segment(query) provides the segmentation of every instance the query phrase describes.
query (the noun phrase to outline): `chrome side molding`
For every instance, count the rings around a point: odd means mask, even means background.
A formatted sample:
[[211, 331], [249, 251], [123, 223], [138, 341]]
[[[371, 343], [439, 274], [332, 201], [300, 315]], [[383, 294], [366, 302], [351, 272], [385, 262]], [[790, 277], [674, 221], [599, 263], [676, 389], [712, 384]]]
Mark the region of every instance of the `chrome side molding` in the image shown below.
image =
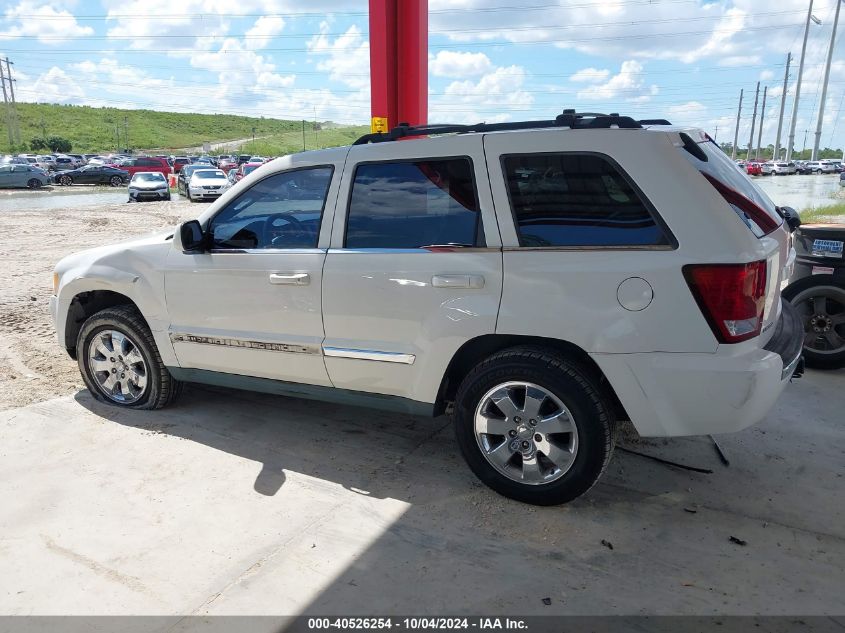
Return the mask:
[[376, 361], [397, 363], [410, 365], [414, 363], [416, 356], [412, 354], [380, 351], [331, 347], [323, 346], [323, 352], [326, 357], [347, 358], [351, 359]]

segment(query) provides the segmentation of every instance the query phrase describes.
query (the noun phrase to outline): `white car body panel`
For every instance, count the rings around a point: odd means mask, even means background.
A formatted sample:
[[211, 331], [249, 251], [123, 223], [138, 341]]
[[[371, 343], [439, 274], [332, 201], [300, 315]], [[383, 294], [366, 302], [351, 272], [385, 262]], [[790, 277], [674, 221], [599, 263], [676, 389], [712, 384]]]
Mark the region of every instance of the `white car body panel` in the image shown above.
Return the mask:
[[[468, 341], [491, 335], [530, 336], [564, 341], [580, 348], [598, 364], [641, 435], [682, 435], [734, 431], [761, 420], [787, 382], [779, 355], [763, 350], [780, 315], [779, 288], [791, 262], [788, 234], [782, 227], [758, 240], [682, 153], [680, 132], [698, 135], [700, 131], [661, 127], [648, 130], [539, 130], [450, 136], [322, 150], [283, 157], [266, 164], [223, 193], [199, 218], [203, 226], [242, 192], [267, 177], [294, 168], [332, 164], [333, 170], [316, 248], [184, 253], [179, 235], [169, 242], [161, 236], [73, 255], [59, 263], [60, 287], [52, 306], [60, 342], [67, 344], [64, 329], [71, 300], [80, 292], [106, 289], [123, 294], [135, 303], [149, 323], [166, 366], [266, 379], [435, 403], [446, 371], [456, 352]], [[676, 243], [666, 248], [520, 248], [500, 160], [505, 153], [596, 152], [611, 158], [631, 179], [668, 227]], [[366, 162], [468, 156], [472, 161], [486, 246], [477, 248], [409, 249], [348, 249], [344, 247], [347, 209], [356, 165]], [[686, 264], [749, 262], [768, 261], [766, 305], [762, 335], [736, 345], [718, 345], [680, 270]], [[654, 298], [641, 310], [624, 309], [620, 302], [620, 284], [633, 277], [650, 286]], [[307, 275], [307, 285], [273, 285], [270, 275]]]

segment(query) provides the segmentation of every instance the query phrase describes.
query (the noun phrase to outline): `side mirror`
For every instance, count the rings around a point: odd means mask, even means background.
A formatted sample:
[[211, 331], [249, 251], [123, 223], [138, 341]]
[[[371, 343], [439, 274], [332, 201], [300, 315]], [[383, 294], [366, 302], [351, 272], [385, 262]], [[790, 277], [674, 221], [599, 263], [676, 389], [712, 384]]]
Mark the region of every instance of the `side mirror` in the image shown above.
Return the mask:
[[793, 232], [801, 226], [801, 220], [797, 211], [791, 207], [785, 206], [780, 208], [786, 223], [789, 228], [790, 232]]
[[198, 220], [191, 220], [180, 225], [179, 230], [181, 245], [183, 252], [202, 252], [205, 248], [205, 236]]

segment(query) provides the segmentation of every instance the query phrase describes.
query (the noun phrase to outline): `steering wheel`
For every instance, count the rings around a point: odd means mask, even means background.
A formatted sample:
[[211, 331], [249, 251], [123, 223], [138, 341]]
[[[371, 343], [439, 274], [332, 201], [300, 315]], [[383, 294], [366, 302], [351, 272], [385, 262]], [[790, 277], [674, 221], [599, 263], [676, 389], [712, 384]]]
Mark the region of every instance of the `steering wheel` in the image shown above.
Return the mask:
[[[304, 235], [308, 232], [300, 221], [292, 215], [288, 214], [278, 213], [268, 217], [265, 223], [264, 238], [264, 243], [273, 246], [284, 246], [284, 244], [277, 244], [277, 240], [282, 241], [290, 232], [297, 233]], [[279, 227], [274, 226], [275, 221], [281, 219], [287, 223]]]

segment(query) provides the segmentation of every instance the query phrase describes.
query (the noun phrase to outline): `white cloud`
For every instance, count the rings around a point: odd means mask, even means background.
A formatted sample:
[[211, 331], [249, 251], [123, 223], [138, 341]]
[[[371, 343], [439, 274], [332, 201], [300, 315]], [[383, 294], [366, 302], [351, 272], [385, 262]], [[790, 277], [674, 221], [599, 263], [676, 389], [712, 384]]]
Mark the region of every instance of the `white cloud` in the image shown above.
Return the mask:
[[41, 43], [49, 45], [59, 44], [68, 40], [94, 34], [93, 28], [79, 24], [74, 15], [66, 10], [59, 10], [47, 3], [38, 2], [31, 0], [23, 0], [17, 6], [6, 9], [4, 16], [6, 21], [11, 23], [7, 29], [0, 31], [0, 40], [22, 37], [35, 37]]
[[429, 55], [429, 69], [432, 74], [439, 77], [460, 78], [479, 76], [492, 70], [493, 64], [486, 54], [478, 52], [477, 53], [442, 50], [435, 55]]
[[590, 83], [597, 83], [606, 80], [610, 73], [610, 71], [606, 69], [598, 69], [590, 67], [582, 69], [573, 74], [569, 79], [573, 82]]
[[522, 88], [527, 74], [522, 66], [513, 65], [506, 67], [499, 67], [476, 80], [453, 81], [445, 89], [442, 95], [431, 98], [431, 121], [440, 122], [475, 122], [482, 120], [489, 122], [496, 122], [510, 119], [512, 112], [529, 109], [534, 100], [533, 95]]
[[769, 70], [765, 70], [760, 73], [759, 78], [762, 81], [768, 81], [774, 78], [774, 72], [773, 72]]
[[245, 39], [248, 48], [255, 50], [268, 46], [274, 36], [280, 34], [283, 30], [286, 23], [282, 17], [278, 16], [261, 16], [256, 21], [252, 28], [247, 31]]
[[350, 87], [369, 90], [369, 41], [363, 37], [359, 28], [354, 24], [332, 42], [327, 35], [329, 31], [329, 23], [324, 21], [320, 26], [320, 33], [312, 38], [307, 45], [308, 53], [318, 58], [317, 69], [328, 72], [330, 79], [342, 82]]
[[647, 101], [659, 91], [656, 85], [646, 85], [643, 75], [643, 65], [635, 60], [627, 60], [622, 63], [619, 73], [611, 77], [607, 82], [589, 86], [578, 92], [577, 98], [587, 100], [599, 100], [622, 99], [627, 101], [640, 102]]
[[667, 111], [671, 117], [681, 117], [685, 120], [700, 119], [706, 111], [707, 109], [704, 105], [696, 101], [690, 101], [688, 102], [669, 107]]

